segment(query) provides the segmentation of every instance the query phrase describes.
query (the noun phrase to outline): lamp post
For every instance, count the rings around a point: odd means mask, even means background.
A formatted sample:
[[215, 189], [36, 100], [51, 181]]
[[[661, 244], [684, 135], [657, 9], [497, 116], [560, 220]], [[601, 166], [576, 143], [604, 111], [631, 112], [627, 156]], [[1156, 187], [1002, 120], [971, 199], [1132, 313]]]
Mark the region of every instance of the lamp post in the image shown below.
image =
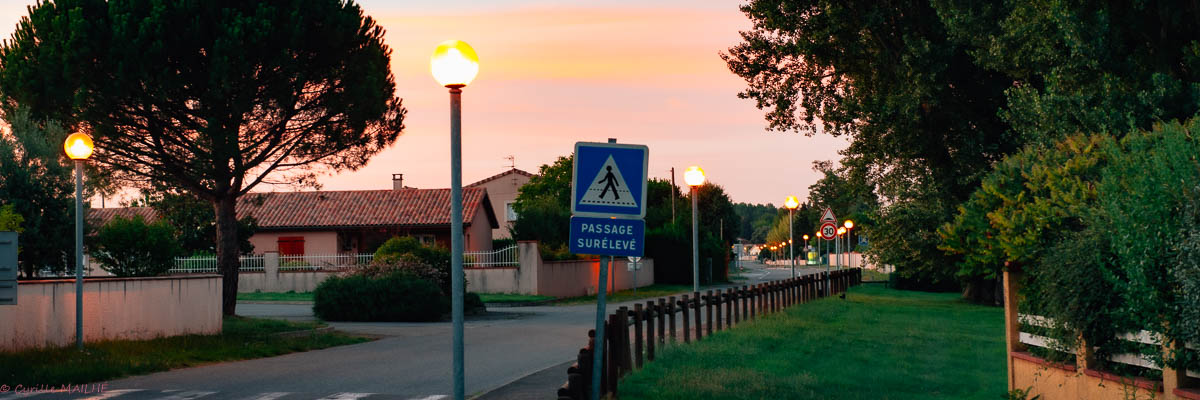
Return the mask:
[[451, 133], [450, 137], [451, 157], [451, 249], [453, 349], [453, 361], [454, 399], [461, 400], [465, 398], [463, 323], [463, 294], [464, 288], [462, 263], [463, 259], [463, 234], [461, 164], [461, 89], [471, 82], [478, 72], [478, 58], [476, 53], [467, 43], [456, 40], [447, 40], [437, 46], [430, 60], [431, 72], [437, 82], [449, 89], [451, 110], [450, 117]]
[[697, 166], [690, 166], [684, 173], [684, 180], [690, 187], [690, 191], [692, 203], [692, 217], [693, 233], [692, 237], [693, 247], [693, 292], [699, 292], [698, 253], [698, 219], [697, 215], [698, 201], [697, 199], [698, 187], [704, 184], [705, 178], [704, 170]]
[[792, 241], [794, 237], [793, 232], [793, 216], [794, 210], [798, 207], [799, 203], [795, 196], [788, 196], [785, 200], [785, 205], [789, 212], [789, 218], [788, 222], [789, 228], [789, 255], [792, 273], [792, 278], [796, 277], [794, 253], [793, 250]]
[[82, 305], [83, 291], [83, 228], [82, 177], [83, 163], [90, 157], [94, 148], [92, 140], [86, 133], [75, 133], [68, 136], [64, 144], [64, 149], [69, 158], [74, 159], [75, 191], [76, 227], [75, 232], [75, 253], [76, 269], [75, 296], [76, 308], [75, 312], [76, 322], [76, 345], [79, 350], [83, 349]]
[[850, 238], [850, 232], [854, 226], [854, 221], [847, 219], [843, 225], [846, 230], [847, 260], [847, 268], [853, 268], [853, 261], [851, 257], [853, 253], [853, 247]]
[[839, 269], [843, 269], [843, 265], [842, 258], [844, 254], [845, 250], [842, 246], [842, 236], [845, 235], [846, 231], [845, 227], [839, 227], [837, 230], [837, 235], [835, 238], [835, 242], [837, 249], [838, 265]]
[[804, 236], [803, 234], [804, 245], [803, 249], [805, 254], [803, 255], [807, 258], [805, 264], [807, 267], [808, 263], [808, 259], [807, 254], [809, 251], [809, 240], [810, 236], [806, 234]]

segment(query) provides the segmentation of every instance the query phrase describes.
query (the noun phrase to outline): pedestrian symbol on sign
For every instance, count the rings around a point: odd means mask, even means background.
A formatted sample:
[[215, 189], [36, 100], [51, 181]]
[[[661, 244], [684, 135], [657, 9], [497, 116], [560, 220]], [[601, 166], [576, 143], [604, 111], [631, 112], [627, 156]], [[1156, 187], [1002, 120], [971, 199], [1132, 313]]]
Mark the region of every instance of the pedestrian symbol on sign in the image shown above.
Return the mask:
[[613, 158], [609, 156], [597, 173], [579, 203], [584, 204], [623, 207], [639, 207]]

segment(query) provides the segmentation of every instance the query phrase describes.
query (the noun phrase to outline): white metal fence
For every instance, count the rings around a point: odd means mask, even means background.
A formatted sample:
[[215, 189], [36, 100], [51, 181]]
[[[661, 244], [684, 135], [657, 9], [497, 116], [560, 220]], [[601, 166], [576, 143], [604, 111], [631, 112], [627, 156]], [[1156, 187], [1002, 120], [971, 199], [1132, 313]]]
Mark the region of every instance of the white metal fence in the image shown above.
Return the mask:
[[[167, 271], [168, 274], [216, 273], [218, 272], [218, 264], [216, 256], [196, 256], [192, 257], [176, 257], [174, 267]], [[260, 272], [264, 270], [265, 262], [264, 256], [260, 255], [254, 255], [239, 257], [241, 271], [256, 271]]]
[[[1048, 337], [1022, 331], [1018, 333], [1020, 342], [1024, 344], [1053, 350], [1070, 354], [1076, 354], [1077, 350], [1068, 348]], [[1114, 354], [1108, 361], [1156, 370], [1163, 369], [1151, 359], [1142, 354], [1132, 353]], [[1121, 340], [1133, 343], [1155, 346], [1162, 346], [1162, 339], [1160, 334], [1143, 330], [1136, 333], [1127, 333], [1116, 336]], [[1019, 314], [1020, 323], [1024, 325], [1046, 328], [1052, 328], [1055, 321], [1049, 318], [1035, 315]], [[1187, 375], [1194, 378], [1200, 378], [1200, 372], [1188, 370]], [[1194, 350], [1200, 350], [1200, 346], [1194, 343], [1187, 343], [1186, 348]]]
[[478, 268], [519, 266], [519, 253], [517, 245], [512, 245], [502, 249], [489, 252], [464, 252], [464, 267], [474, 267]]
[[[369, 264], [375, 255], [368, 253], [354, 254], [314, 255], [292, 256], [279, 256], [279, 271], [330, 270], [345, 269]], [[218, 273], [218, 264], [215, 256], [202, 256], [200, 257], [180, 257], [175, 259], [175, 266], [166, 273], [170, 274]], [[262, 255], [239, 256], [240, 272], [260, 272], [265, 271], [266, 257]]]
[[292, 255], [279, 257], [279, 271], [304, 271], [327, 270], [342, 270], [360, 266], [364, 266], [370, 263], [374, 256], [372, 253], [359, 253], [353, 254], [311, 255]]

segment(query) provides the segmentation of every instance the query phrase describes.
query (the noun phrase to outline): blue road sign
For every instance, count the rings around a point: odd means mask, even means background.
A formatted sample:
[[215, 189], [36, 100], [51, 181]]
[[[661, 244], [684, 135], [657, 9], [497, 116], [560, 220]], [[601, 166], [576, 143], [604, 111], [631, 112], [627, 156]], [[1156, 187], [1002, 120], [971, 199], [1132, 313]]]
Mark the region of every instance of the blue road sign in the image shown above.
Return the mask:
[[636, 218], [644, 218], [646, 206], [648, 147], [641, 145], [576, 142], [572, 185], [572, 214], [597, 217]]
[[570, 230], [569, 249], [571, 253], [616, 256], [639, 257], [643, 256], [644, 250], [645, 224], [643, 220], [637, 219], [621, 219], [572, 216], [570, 220]]

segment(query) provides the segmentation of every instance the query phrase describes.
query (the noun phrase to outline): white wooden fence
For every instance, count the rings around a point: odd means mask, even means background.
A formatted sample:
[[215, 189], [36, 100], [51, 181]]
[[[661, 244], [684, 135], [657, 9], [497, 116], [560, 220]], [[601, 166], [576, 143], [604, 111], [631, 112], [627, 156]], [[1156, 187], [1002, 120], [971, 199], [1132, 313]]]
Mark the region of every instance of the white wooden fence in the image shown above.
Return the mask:
[[[1018, 334], [1020, 342], [1024, 344], [1053, 350], [1070, 354], [1076, 354], [1077, 350], [1068, 348], [1055, 340], [1047, 337], [1022, 331]], [[1129, 353], [1114, 354], [1108, 361], [1156, 370], [1162, 370], [1161, 366], [1143, 354]], [[1116, 336], [1119, 339], [1130, 342], [1159, 347], [1164, 343], [1160, 334], [1143, 330], [1136, 333], [1127, 333]], [[1045, 328], [1051, 328], [1056, 324], [1053, 319], [1035, 315], [1019, 314], [1019, 319], [1022, 325], [1034, 326]], [[1186, 348], [1193, 350], [1200, 350], [1200, 346], [1195, 343], [1187, 343]], [[1200, 372], [1188, 370], [1187, 375], [1194, 378], [1200, 378]]]
[[[340, 254], [289, 256], [279, 256], [279, 271], [305, 271], [345, 269], [369, 264], [375, 255], [368, 253], [359, 253], [357, 254]], [[218, 273], [217, 260], [215, 256], [203, 256], [201, 257], [180, 257], [175, 259], [175, 267], [169, 270], [168, 274]], [[262, 255], [240, 256], [241, 272], [260, 272], [265, 271], [266, 257]]]

